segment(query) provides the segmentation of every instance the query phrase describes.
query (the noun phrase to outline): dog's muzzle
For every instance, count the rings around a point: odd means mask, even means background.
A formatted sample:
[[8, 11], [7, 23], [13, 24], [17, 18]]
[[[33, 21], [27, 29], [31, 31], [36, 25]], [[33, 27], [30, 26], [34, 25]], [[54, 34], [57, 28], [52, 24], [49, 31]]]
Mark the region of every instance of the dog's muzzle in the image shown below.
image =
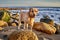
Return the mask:
[[35, 14], [33, 13], [28, 15], [30, 16], [28, 17], [34, 18], [35, 16]]

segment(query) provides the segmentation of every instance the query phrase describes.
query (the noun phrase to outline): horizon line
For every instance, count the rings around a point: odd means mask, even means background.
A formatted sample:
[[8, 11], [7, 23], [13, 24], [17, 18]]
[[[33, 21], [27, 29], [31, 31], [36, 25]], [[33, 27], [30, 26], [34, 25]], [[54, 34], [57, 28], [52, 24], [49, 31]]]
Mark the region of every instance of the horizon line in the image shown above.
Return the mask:
[[[15, 7], [13, 8], [18, 7], [23, 7], [21, 8], [25, 7], [26, 8], [35, 7], [40, 8], [38, 7], [42, 8], [40, 7], [44, 8], [48, 8], [46, 7], [50, 8], [54, 7], [52, 8], [60, 8], [60, 7], [52, 6], [2, 6], [2, 8], [6, 7], [11, 8]], [[0, 8], [1, 8], [1, 7], [0, 6]]]

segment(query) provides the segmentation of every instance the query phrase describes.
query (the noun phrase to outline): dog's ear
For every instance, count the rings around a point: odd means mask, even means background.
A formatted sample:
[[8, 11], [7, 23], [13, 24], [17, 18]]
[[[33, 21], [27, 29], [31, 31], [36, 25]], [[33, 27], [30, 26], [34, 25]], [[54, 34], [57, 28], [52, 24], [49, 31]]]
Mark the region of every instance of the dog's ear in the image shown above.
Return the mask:
[[33, 11], [38, 12], [38, 9], [36, 8], [30, 8], [29, 11]]
[[36, 8], [31, 8], [35, 11], [38, 12], [38, 9]]
[[37, 8], [33, 8], [33, 10], [35, 13], [36, 16], [38, 12], [38, 9]]

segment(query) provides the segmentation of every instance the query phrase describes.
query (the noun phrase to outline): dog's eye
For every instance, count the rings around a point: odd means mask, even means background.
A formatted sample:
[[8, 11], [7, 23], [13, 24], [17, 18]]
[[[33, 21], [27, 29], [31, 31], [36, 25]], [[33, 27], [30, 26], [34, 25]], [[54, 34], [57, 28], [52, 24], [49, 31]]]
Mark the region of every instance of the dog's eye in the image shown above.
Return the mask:
[[33, 12], [35, 11], [31, 11], [29, 12]]

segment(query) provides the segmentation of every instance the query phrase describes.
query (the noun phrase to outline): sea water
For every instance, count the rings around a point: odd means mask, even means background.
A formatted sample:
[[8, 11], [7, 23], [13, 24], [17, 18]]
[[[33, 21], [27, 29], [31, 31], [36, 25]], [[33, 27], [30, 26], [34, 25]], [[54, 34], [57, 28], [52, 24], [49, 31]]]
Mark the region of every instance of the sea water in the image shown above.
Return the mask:
[[[60, 24], [60, 8], [58, 7], [42, 7], [37, 9], [39, 10], [37, 15], [35, 17], [35, 22], [40, 22], [40, 19], [43, 18], [43, 15], [47, 15], [53, 20], [54, 20], [55, 23]], [[19, 15], [20, 11], [21, 10], [9, 10], [11, 13], [15, 14], [17, 11]], [[21, 11], [27, 12], [30, 10], [23, 10]]]

